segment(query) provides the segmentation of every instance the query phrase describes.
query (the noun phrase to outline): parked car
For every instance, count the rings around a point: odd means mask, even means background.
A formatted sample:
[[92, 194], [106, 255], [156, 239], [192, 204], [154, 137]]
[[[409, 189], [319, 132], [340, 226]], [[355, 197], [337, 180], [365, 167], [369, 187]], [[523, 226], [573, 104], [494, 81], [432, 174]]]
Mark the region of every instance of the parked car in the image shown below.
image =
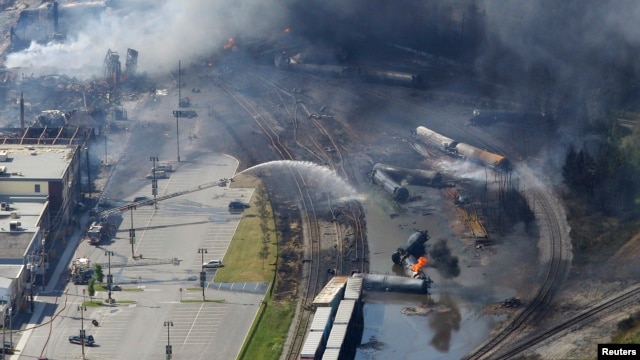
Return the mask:
[[95, 341], [93, 335], [89, 335], [84, 338], [80, 336], [76, 335], [71, 335], [73, 336], [69, 336], [69, 341], [70, 343], [75, 344], [82, 345], [83, 341], [85, 346], [93, 346], [95, 345]]
[[216, 260], [210, 260], [204, 263], [203, 262], [203, 267], [206, 268], [217, 268], [222, 267], [222, 261], [220, 260], [214, 259]]
[[146, 196], [138, 196], [140, 197], [135, 197], [133, 202], [141, 206], [154, 204], [153, 203], [154, 200]]
[[0, 354], [5, 354], [12, 355], [16, 352], [15, 351], [11, 342], [4, 342], [4, 344], [2, 350], [0, 350]]
[[[164, 171], [169, 172], [173, 171], [173, 168], [171, 164], [165, 163], [158, 163], [156, 166], [155, 170], [158, 171]], [[152, 171], [154, 170], [152, 167]]]
[[250, 206], [248, 203], [240, 200], [234, 200], [230, 202], [228, 206], [230, 210], [239, 210], [249, 208]]

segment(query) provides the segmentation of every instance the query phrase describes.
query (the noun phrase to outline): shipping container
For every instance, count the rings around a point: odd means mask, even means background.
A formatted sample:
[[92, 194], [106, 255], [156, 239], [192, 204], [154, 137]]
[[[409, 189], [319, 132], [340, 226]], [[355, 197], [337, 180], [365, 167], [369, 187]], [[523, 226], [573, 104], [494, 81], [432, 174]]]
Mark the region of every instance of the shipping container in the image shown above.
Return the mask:
[[344, 299], [351, 300], [359, 300], [361, 295], [363, 282], [363, 277], [350, 277], [347, 281], [345, 290]]
[[334, 320], [334, 324], [348, 324], [351, 320], [354, 311], [356, 300], [349, 299], [347, 300], [342, 300], [340, 303]]
[[323, 353], [324, 349], [324, 341], [322, 332], [308, 332], [300, 354], [300, 359], [305, 360], [320, 359]]

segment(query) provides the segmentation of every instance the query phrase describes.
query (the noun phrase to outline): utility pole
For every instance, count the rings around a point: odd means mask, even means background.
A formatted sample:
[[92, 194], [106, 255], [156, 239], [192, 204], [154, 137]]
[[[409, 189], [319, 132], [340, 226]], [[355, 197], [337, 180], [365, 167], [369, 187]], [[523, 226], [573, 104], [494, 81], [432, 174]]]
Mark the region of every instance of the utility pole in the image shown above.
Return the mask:
[[133, 212], [136, 208], [136, 206], [134, 205], [128, 205], [127, 204], [126, 209], [130, 211], [131, 217], [131, 222], [129, 232], [130, 241], [132, 254], [132, 258], [135, 260], [137, 259], [135, 255], [134, 247], [135, 243], [135, 229], [133, 225]]
[[180, 110], [176, 110], [178, 111], [173, 111], [174, 116], [175, 114], [176, 120], [176, 131], [177, 137], [176, 135], [177, 145], [177, 161], [180, 162], [179, 143], [179, 123], [178, 119], [181, 112]]
[[[179, 59], [178, 76], [178, 109], [180, 109], [181, 101], [181, 63]], [[178, 119], [178, 115], [179, 113], [174, 111], [174, 113], [176, 117], [176, 131], [177, 137], [176, 135], [177, 145], [177, 162], [180, 162], [179, 143], [179, 134]]]
[[45, 265], [46, 252], [45, 247], [45, 239], [44, 237], [41, 241], [41, 246], [42, 244], [41, 251], [41, 257], [42, 277], [42, 291], [45, 291], [45, 280], [46, 276], [45, 271], [46, 270]]
[[35, 284], [34, 286], [35, 278], [35, 262], [34, 258], [35, 256], [33, 253], [29, 255], [30, 263], [29, 261], [30, 267], [30, 308], [32, 314], [34, 310], [34, 290]]
[[171, 360], [172, 358], [172, 347], [170, 344], [170, 327], [174, 326], [172, 321], [166, 321], [165, 320], [164, 325], [167, 329], [167, 337], [166, 356], [166, 360]]
[[93, 197], [92, 196], [92, 190], [90, 173], [90, 169], [89, 152], [89, 143], [87, 140], [87, 146], [85, 147], [86, 155], [87, 170], [88, 186], [89, 198]]
[[152, 194], [154, 197], [154, 208], [157, 209], [157, 195], [158, 193], [157, 188], [158, 188], [156, 176], [156, 162], [158, 161], [158, 157], [154, 156], [151, 156], [149, 160], [153, 162], [152, 173]]
[[86, 307], [82, 306], [78, 306], [78, 309], [81, 313], [81, 324], [80, 337], [82, 348], [82, 359], [84, 360], [85, 358], [85, 332], [83, 324], [84, 322], [84, 311], [86, 311]]
[[[6, 339], [6, 303], [5, 306], [3, 308], [2, 316], [3, 322], [2, 327], [3, 325], [2, 334], [2, 341], [3, 343], [1, 357], [0, 359], [4, 360], [5, 358], [5, 350], [4, 352], [5, 346], [4, 346]], [[4, 295], [3, 297], [3, 301], [4, 299]]]
[[105, 156], [104, 165], [108, 165], [107, 147], [107, 137], [106, 126], [104, 126], [102, 132], [103, 130], [104, 142], [104, 146]]
[[203, 302], [205, 302], [205, 291], [206, 273], [204, 269], [204, 254], [208, 253], [206, 248], [199, 248], [197, 253], [200, 253], [202, 257], [202, 262], [200, 275], [200, 279], [202, 290], [202, 294]]
[[111, 256], [114, 255], [113, 251], [106, 251], [105, 254], [108, 258], [108, 273], [107, 277], [108, 297], [108, 303], [112, 305], [112, 285], [111, 264]]

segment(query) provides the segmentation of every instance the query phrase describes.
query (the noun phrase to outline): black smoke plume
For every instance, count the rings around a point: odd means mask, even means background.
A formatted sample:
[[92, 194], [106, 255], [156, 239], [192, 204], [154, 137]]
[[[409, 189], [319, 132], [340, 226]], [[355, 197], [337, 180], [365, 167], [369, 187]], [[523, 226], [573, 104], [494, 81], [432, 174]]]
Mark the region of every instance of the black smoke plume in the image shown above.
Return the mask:
[[429, 255], [429, 266], [437, 269], [441, 276], [445, 278], [452, 278], [457, 277], [460, 273], [459, 261], [457, 256], [453, 256], [446, 243], [446, 239], [439, 239], [429, 247], [428, 253]]

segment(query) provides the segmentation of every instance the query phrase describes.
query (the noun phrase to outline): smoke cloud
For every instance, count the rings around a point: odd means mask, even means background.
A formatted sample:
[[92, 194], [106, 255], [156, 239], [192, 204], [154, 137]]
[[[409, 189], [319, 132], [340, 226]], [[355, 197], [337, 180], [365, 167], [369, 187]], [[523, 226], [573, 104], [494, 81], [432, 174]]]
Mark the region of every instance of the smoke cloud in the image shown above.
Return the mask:
[[446, 243], [446, 239], [439, 239], [432, 244], [431, 244], [428, 251], [429, 257], [429, 261], [428, 265], [437, 269], [440, 274], [445, 278], [452, 278], [457, 277], [460, 273], [459, 261], [457, 256], [453, 256]]
[[[150, 73], [165, 73], [177, 67], [178, 60], [188, 61], [220, 51], [230, 38], [242, 35], [247, 38], [261, 38], [285, 27], [285, 10], [278, 1], [243, 0], [225, 1], [191, 0], [187, 2], [178, 0], [151, 1], [138, 0], [125, 2], [114, 1], [115, 6], [92, 14], [60, 4], [60, 18], [61, 28], [66, 25], [66, 40], [61, 43], [33, 44], [26, 50], [8, 55], [6, 67], [54, 68], [60, 73], [81, 77], [101, 75], [103, 62], [108, 49], [124, 55], [128, 47], [139, 51], [138, 69]], [[120, 2], [127, 7], [118, 8]]]

